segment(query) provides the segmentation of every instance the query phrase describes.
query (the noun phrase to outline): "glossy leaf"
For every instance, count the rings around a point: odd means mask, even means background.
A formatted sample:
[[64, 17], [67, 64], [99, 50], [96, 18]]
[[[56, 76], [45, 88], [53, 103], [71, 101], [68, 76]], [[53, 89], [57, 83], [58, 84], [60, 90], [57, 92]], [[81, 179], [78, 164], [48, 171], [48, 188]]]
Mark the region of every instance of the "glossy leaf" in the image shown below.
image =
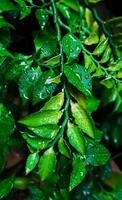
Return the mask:
[[88, 147], [86, 160], [87, 160], [88, 163], [94, 166], [104, 165], [110, 158], [110, 154], [108, 150], [109, 149], [107, 149], [101, 144], [97, 144], [91, 147]]
[[39, 160], [39, 155], [36, 153], [32, 153], [34, 154], [30, 154], [27, 159], [26, 164], [26, 174], [30, 173], [35, 167], [37, 164]]
[[90, 57], [92, 56], [90, 56], [85, 53], [84, 52], [84, 56], [85, 68], [91, 72], [94, 72], [95, 71], [97, 67], [92, 58]]
[[44, 106], [43, 106], [41, 110], [60, 110], [62, 108], [64, 101], [64, 94], [65, 93], [61, 92], [56, 95], [52, 97], [51, 98], [48, 102], [46, 102]]
[[94, 138], [94, 125], [91, 117], [84, 108], [81, 107], [76, 103], [71, 102], [71, 108], [72, 114], [75, 120], [75, 122], [81, 130], [87, 134], [89, 136], [93, 138]]
[[44, 153], [40, 159], [39, 166], [39, 173], [42, 181], [43, 181], [47, 178], [53, 173], [54, 173], [56, 165], [56, 156], [54, 150], [51, 148], [46, 151]]
[[53, 139], [57, 134], [59, 130], [59, 127], [57, 125], [51, 124], [46, 124], [41, 126], [33, 128], [32, 127], [28, 127], [28, 129], [29, 129], [38, 136], [43, 137], [41, 138]]
[[69, 33], [67, 34], [63, 37], [62, 43], [63, 45], [63, 50], [65, 53], [67, 57], [68, 62], [70, 62], [78, 57], [78, 56], [81, 51], [82, 47], [82, 43], [78, 38], [73, 35]]
[[100, 56], [105, 50], [108, 44], [108, 39], [104, 39], [106, 40], [102, 40], [98, 45], [93, 52], [94, 55]]
[[47, 110], [45, 111], [39, 111], [35, 113], [31, 114], [20, 120], [19, 119], [19, 123], [23, 124], [30, 127], [38, 127], [42, 125], [51, 124], [55, 124], [56, 126], [63, 113], [62, 111], [54, 110], [55, 111], [51, 110]]
[[38, 80], [41, 74], [41, 71], [39, 67], [37, 68], [31, 68], [25, 71], [21, 76], [19, 80], [19, 89], [20, 95], [24, 101], [29, 100], [31, 98], [32, 98], [34, 88], [35, 88], [36, 83]]
[[107, 62], [110, 58], [112, 52], [110, 47], [109, 44], [106, 48], [104, 53], [100, 62], [103, 63]]
[[45, 98], [51, 97], [51, 96], [55, 90], [58, 83], [55, 83], [53, 82], [55, 77], [56, 77], [54, 72], [52, 71], [45, 71], [47, 72], [43, 72], [37, 82], [33, 92], [33, 104], [35, 104], [42, 100], [47, 99]]
[[89, 37], [85, 39], [85, 43], [86, 45], [90, 45], [97, 44], [99, 41], [99, 36], [95, 33], [91, 33]]
[[50, 66], [52, 66], [58, 64], [59, 64], [60, 60], [60, 55], [56, 55], [58, 56], [55, 56], [51, 58], [50, 59], [45, 61], [44, 63], [45, 63]]
[[84, 94], [86, 95], [90, 95], [91, 93], [92, 86], [90, 73], [81, 66], [77, 64], [73, 64], [75, 65], [66, 65], [64, 68], [64, 72], [69, 82], [73, 85], [80, 91]]
[[68, 125], [67, 133], [68, 139], [70, 143], [77, 151], [83, 155], [84, 155], [85, 151], [85, 147], [84, 140], [83, 136], [81, 132], [78, 128], [78, 127], [73, 124], [69, 122]]
[[37, 9], [36, 12], [36, 17], [40, 26], [42, 30], [44, 29], [46, 24], [47, 24], [48, 20], [48, 14], [46, 9]]
[[34, 136], [28, 134], [30, 133], [25, 132], [22, 134], [22, 136], [26, 141], [27, 143], [32, 149], [37, 150], [42, 150], [46, 148], [50, 141], [50, 140], [39, 138], [41, 137], [38, 137]]
[[67, 144], [66, 145], [66, 141], [62, 138], [61, 137], [58, 143], [58, 148], [60, 153], [68, 158], [70, 158], [71, 154]]
[[49, 32], [45, 30], [46, 31], [41, 32], [37, 32], [37, 33], [34, 40], [35, 47], [36, 51], [40, 50], [40, 57], [42, 58], [49, 57], [53, 55], [56, 49], [57, 43], [55, 32], [52, 30], [49, 31]]
[[7, 195], [8, 197], [8, 195], [11, 191], [13, 187], [14, 181], [14, 177], [13, 176], [8, 178], [7, 178], [1, 181], [0, 182], [0, 199], [2, 199], [6, 197]]
[[69, 189], [71, 191], [73, 189], [82, 182], [85, 177], [86, 173], [86, 168], [85, 163], [82, 158], [83, 157], [79, 155], [75, 155], [73, 159], [73, 165], [72, 163], [73, 170], [71, 174], [70, 180], [70, 184]]
[[66, 0], [61, 0], [62, 4], [63, 3], [70, 8], [71, 8], [76, 11], [79, 11], [79, 5], [77, 0], [70, 0], [64, 1]]

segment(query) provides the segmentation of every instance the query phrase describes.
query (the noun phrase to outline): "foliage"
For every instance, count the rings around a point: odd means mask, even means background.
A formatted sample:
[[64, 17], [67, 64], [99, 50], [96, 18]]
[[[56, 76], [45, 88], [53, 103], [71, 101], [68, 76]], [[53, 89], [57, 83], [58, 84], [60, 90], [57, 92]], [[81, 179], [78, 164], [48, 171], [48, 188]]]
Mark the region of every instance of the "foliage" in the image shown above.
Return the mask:
[[[120, 149], [122, 142], [120, 134], [122, 129], [122, 56], [121, 52], [122, 40], [121, 34], [122, 17], [102, 20], [97, 12], [96, 5], [102, 5], [101, 0], [85, 0], [80, 3], [76, 0], [41, 0], [37, 1], [33, 0], [5, 0], [0, 2], [0, 176], [0, 199], [4, 198], [11, 199], [20, 199], [22, 194], [22, 199], [29, 200], [37, 200], [41, 199], [45, 200], [67, 200], [71, 199], [75, 200], [117, 200], [122, 198], [122, 175], [117, 178], [111, 168], [112, 155], [116, 157], [115, 152]], [[21, 157], [13, 160], [12, 152]], [[22, 28], [23, 24], [26, 31]], [[32, 48], [29, 47], [31, 42]]]

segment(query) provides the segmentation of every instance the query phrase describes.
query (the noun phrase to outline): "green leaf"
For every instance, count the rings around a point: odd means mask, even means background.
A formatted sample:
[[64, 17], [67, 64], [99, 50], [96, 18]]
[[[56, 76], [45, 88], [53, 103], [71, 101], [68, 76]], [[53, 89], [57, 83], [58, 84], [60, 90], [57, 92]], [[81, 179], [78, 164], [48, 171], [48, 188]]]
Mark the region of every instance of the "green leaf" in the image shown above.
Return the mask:
[[81, 66], [75, 63], [76, 64], [70, 65], [65, 65], [64, 70], [64, 72], [69, 82], [73, 85], [80, 91], [84, 94], [87, 95], [91, 95], [91, 86], [92, 88], [91, 77], [89, 71], [86, 70]]
[[5, 20], [3, 16], [0, 16], [0, 28], [5, 28], [6, 27], [14, 29], [14, 26], [9, 23]]
[[89, 136], [93, 138], [94, 138], [94, 126], [93, 121], [91, 117], [84, 108], [80, 106], [76, 103], [71, 102], [71, 108], [72, 114], [75, 120], [75, 122], [82, 131], [84, 132]]
[[35, 104], [39, 102], [41, 100], [43, 100], [49, 97], [51, 97], [51, 96], [55, 90], [58, 83], [56, 83], [54, 82], [54, 78], [56, 78], [55, 74], [54, 72], [50, 70], [50, 71], [43, 72], [40, 77], [36, 84], [36, 86], [33, 92], [33, 104]]
[[92, 29], [93, 24], [94, 20], [92, 12], [90, 9], [86, 8], [85, 11], [85, 17], [87, 25], [89, 29]]
[[86, 173], [86, 167], [84, 161], [82, 160], [82, 156], [79, 155], [75, 155], [73, 159], [73, 170], [71, 174], [70, 180], [70, 184], [69, 189], [71, 191], [73, 189], [82, 182], [85, 177]]
[[56, 126], [63, 113], [62, 111], [54, 110], [55, 111], [51, 110], [47, 110], [45, 111], [39, 111], [35, 113], [29, 115], [20, 120], [19, 119], [19, 123], [23, 124], [30, 127], [38, 127], [42, 125], [51, 124], [55, 124]]
[[47, 57], [49, 57], [53, 55], [56, 49], [57, 45], [57, 40], [56, 36], [55, 31], [50, 29], [49, 31], [46, 30], [42, 32], [37, 32], [36, 36], [35, 37], [34, 42], [36, 50], [37, 51], [38, 51], [40, 50], [41, 54], [40, 52], [40, 57], [41, 59]]
[[82, 134], [80, 130], [79, 131], [78, 127], [73, 124], [69, 122], [68, 125], [67, 133], [68, 139], [71, 145], [80, 153], [84, 155], [85, 151], [84, 139]]
[[52, 66], [59, 64], [60, 60], [60, 54], [58, 55], [53, 57], [48, 60], [47, 59], [44, 63], [47, 65]]
[[39, 155], [36, 153], [32, 153], [34, 154], [30, 154], [27, 159], [26, 164], [26, 174], [30, 173], [35, 167], [37, 164], [39, 160]]
[[101, 40], [99, 44], [97, 46], [93, 52], [94, 55], [100, 56], [105, 50], [108, 44], [108, 39], [103, 39], [105, 40]]
[[103, 0], [88, 0], [89, 3], [97, 3]]
[[88, 96], [87, 105], [88, 112], [92, 113], [93, 112], [97, 110], [99, 105], [100, 105], [100, 100], [98, 99], [94, 96], [90, 96], [89, 98]]
[[60, 153], [68, 158], [70, 158], [71, 155], [68, 145], [67, 145], [65, 140], [61, 137], [58, 143], [58, 148]]
[[100, 63], [104, 63], [108, 61], [110, 59], [112, 51], [109, 45], [106, 47], [106, 48], [101, 60]]
[[54, 150], [51, 148], [46, 151], [44, 153], [40, 159], [39, 166], [39, 173], [42, 181], [43, 181], [47, 178], [53, 173], [54, 173], [56, 165], [56, 156]]
[[28, 99], [32, 98], [34, 88], [35, 88], [36, 83], [38, 80], [41, 74], [41, 71], [39, 67], [35, 68], [31, 68], [25, 71], [21, 76], [19, 80], [19, 89], [20, 95], [23, 100], [23, 101], [30, 100]]
[[57, 134], [59, 130], [59, 129], [58, 125], [50, 124], [46, 124], [35, 128], [29, 127], [27, 128], [32, 131], [34, 132], [32, 133], [34, 133], [38, 136], [48, 139], [53, 139]]
[[63, 50], [65, 53], [67, 57], [68, 62], [70, 62], [78, 57], [78, 56], [81, 51], [82, 47], [82, 43], [77, 37], [76, 38], [73, 34], [69, 33], [65, 35], [62, 40]]
[[20, 16], [21, 14], [20, 19], [22, 19], [28, 16], [31, 12], [31, 7], [28, 7], [25, 2], [24, 0], [16, 0], [16, 1], [18, 4], [20, 8], [19, 11], [20, 9]]
[[68, 7], [65, 5], [60, 3], [56, 3], [56, 6], [58, 9], [66, 19], [70, 19], [70, 15], [71, 13], [69, 7]]
[[34, 150], [40, 150], [40, 151], [46, 148], [50, 141], [50, 140], [39, 138], [41, 137], [37, 137], [30, 135], [28, 134], [30, 133], [24, 132], [22, 135], [22, 136], [26, 141], [30, 147]]
[[7, 178], [0, 182], [0, 199], [5, 198], [7, 195], [8, 197], [8, 195], [11, 191], [13, 187], [14, 181], [14, 177], [13, 176], [8, 178]]
[[48, 20], [48, 13], [46, 9], [37, 9], [35, 15], [36, 13], [36, 17], [41, 28], [42, 31], [44, 29], [46, 24], [47, 24]]
[[96, 144], [96, 145], [89, 147], [88, 146], [87, 155], [86, 153], [87, 157], [86, 158], [87, 162], [93, 166], [95, 166], [104, 165], [110, 158], [110, 154], [108, 150], [109, 149], [107, 149], [101, 144]]
[[3, 0], [5, 1], [0, 1], [0, 9], [2, 12], [7, 11], [17, 10], [16, 9], [16, 8], [12, 2], [10, 1], [12, 0]]
[[86, 45], [90, 45], [97, 44], [99, 41], [99, 36], [95, 33], [91, 33], [89, 37], [85, 39], [85, 43]]
[[97, 67], [93, 60], [92, 60], [91, 56], [87, 55], [84, 51], [84, 56], [85, 68], [91, 72], [94, 72], [95, 71]]
[[79, 5], [77, 0], [68, 0], [66, 1], [64, 0], [59, 1], [65, 4], [65, 5], [72, 9], [76, 11], [79, 11]]
[[61, 92], [56, 95], [50, 98], [50, 100], [46, 102], [44, 106], [43, 106], [41, 110], [60, 110], [62, 107], [64, 103], [64, 94], [65, 93]]
[[13, 55], [5, 48], [3, 44], [0, 43], [0, 57], [4, 57], [2, 56], [7, 57], [13, 58]]

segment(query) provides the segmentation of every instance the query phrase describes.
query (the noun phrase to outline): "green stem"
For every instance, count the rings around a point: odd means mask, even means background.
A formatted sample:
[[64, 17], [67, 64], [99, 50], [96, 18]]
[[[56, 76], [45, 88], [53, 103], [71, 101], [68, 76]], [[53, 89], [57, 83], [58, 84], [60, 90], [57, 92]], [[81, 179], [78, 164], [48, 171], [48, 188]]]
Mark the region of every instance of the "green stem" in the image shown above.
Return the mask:
[[88, 51], [84, 45], [83, 43], [82, 45], [83, 51], [88, 55], [89, 55], [96, 65], [99, 67], [105, 72], [106, 76], [106, 77], [110, 77], [112, 79], [116, 81], [116, 83], [121, 82], [122, 82], [122, 81], [118, 79], [114, 76], [109, 73], [108, 73], [107, 69], [106, 69], [101, 65], [100, 65], [98, 60], [95, 59], [91, 52]]
[[84, 0], [85, 5], [91, 10], [94, 16], [98, 23], [99, 23], [100, 27], [102, 27], [102, 29], [105, 35], [108, 37], [111, 48], [115, 59], [119, 58], [118, 57], [116, 53], [116, 50], [117, 48], [115, 44], [112, 39], [112, 34], [110, 34], [110, 33], [106, 26], [105, 27], [105, 22], [100, 18], [95, 8], [91, 8], [89, 5], [88, 0]]
[[60, 62], [61, 70], [60, 70], [62, 74], [62, 78], [64, 90], [65, 97], [66, 99], [64, 109], [64, 120], [61, 126], [61, 128], [58, 134], [54, 140], [50, 145], [50, 146], [52, 145], [53, 146], [57, 143], [60, 138], [64, 133], [68, 120], [69, 116], [68, 115], [68, 111], [70, 102], [70, 98], [66, 85], [64, 73], [64, 60], [63, 51], [62, 42], [61, 33], [60, 26], [60, 22], [57, 11], [55, 3], [55, 0], [51, 0], [52, 6], [54, 17], [54, 21], [56, 29], [57, 35], [57, 40], [59, 45], [60, 53], [61, 57], [60, 55]]

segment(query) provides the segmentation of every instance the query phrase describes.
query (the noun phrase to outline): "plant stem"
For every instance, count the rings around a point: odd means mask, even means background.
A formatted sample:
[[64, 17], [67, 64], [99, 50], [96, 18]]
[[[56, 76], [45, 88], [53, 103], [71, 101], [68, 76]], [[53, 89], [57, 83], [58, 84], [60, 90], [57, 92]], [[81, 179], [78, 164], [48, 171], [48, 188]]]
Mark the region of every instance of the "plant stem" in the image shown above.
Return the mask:
[[107, 69], [106, 69], [101, 65], [100, 65], [98, 60], [95, 59], [91, 52], [87, 50], [83, 43], [82, 42], [82, 47], [84, 52], [88, 55], [89, 55], [96, 65], [102, 69], [105, 73], [106, 74], [106, 78], [110, 77], [112, 79], [116, 81], [116, 83], [121, 82], [122, 82], [122, 81], [118, 79], [114, 76], [109, 73], [108, 73]]
[[68, 111], [70, 102], [70, 98], [68, 90], [66, 86], [65, 78], [64, 73], [64, 60], [63, 51], [61, 34], [60, 25], [60, 20], [58, 16], [56, 7], [55, 2], [55, 0], [51, 0], [53, 12], [54, 17], [54, 21], [56, 29], [57, 35], [57, 40], [59, 45], [60, 53], [61, 57], [60, 55], [60, 64], [61, 68], [60, 73], [62, 73], [62, 77], [64, 92], [66, 100], [65, 99], [64, 114], [64, 120], [61, 126], [61, 128], [58, 134], [54, 140], [51, 144], [53, 146], [55, 145], [60, 138], [64, 133], [68, 120], [69, 116], [68, 115]]
[[119, 58], [118, 57], [116, 53], [116, 50], [117, 48], [115, 44], [112, 39], [112, 34], [110, 34], [110, 33], [106, 26], [105, 27], [105, 22], [100, 18], [95, 8], [93, 8], [90, 6], [89, 5], [88, 0], [84, 0], [84, 4], [91, 10], [94, 16], [98, 23], [99, 23], [100, 27], [102, 27], [102, 29], [105, 35], [108, 37], [111, 48], [115, 59]]

